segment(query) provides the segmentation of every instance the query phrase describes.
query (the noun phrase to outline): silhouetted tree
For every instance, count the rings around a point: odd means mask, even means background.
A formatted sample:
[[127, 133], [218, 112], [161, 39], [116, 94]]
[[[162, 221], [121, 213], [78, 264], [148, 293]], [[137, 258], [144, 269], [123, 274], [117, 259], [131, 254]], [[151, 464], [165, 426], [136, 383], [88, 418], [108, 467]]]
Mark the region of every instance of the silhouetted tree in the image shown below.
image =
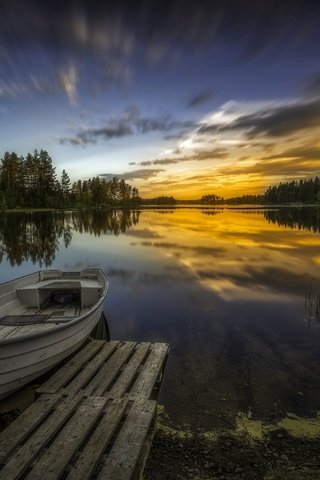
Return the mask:
[[296, 181], [281, 183], [275, 186], [270, 186], [266, 191], [264, 195], [264, 202], [271, 204], [286, 204], [291, 203], [314, 204], [320, 204], [320, 181], [319, 177], [318, 177]]
[[141, 200], [137, 189], [126, 183], [123, 179], [119, 181], [116, 177], [109, 181], [96, 177], [86, 180], [79, 180], [73, 183], [72, 188], [68, 173], [63, 169], [61, 176], [61, 181], [58, 180], [49, 154], [44, 150], [34, 150], [33, 154], [29, 153], [25, 157], [20, 157], [15, 153], [6, 152], [0, 162], [0, 208], [14, 208], [18, 206], [37, 207], [54, 207], [58, 208], [78, 206], [103, 207], [113, 205], [120, 205], [127, 206], [139, 204]]

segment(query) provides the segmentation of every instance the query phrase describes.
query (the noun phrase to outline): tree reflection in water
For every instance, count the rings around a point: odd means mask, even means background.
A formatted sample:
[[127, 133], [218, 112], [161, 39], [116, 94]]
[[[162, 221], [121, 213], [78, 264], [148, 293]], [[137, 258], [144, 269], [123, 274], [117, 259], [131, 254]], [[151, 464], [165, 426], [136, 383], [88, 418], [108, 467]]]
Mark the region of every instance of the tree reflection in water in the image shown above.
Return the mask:
[[306, 229], [315, 233], [320, 233], [320, 208], [309, 207], [300, 207], [292, 208], [288, 207], [284, 207], [273, 210], [268, 210], [264, 211], [264, 215], [267, 221], [282, 226], [289, 227], [293, 229]]
[[0, 262], [6, 259], [12, 266], [19, 265], [26, 261], [38, 263], [40, 267], [49, 267], [53, 262], [61, 241], [67, 249], [72, 240], [73, 231], [83, 232], [98, 236], [110, 233], [119, 235], [139, 222], [140, 212], [135, 210], [122, 210], [100, 211], [88, 210], [84, 211], [60, 212], [55, 211], [37, 212], [22, 212], [2, 213], [0, 217]]
[[[0, 262], [6, 259], [12, 266], [21, 264], [26, 261], [31, 261], [45, 267], [49, 267], [53, 263], [59, 244], [63, 243], [66, 248], [70, 245], [74, 231], [81, 233], [88, 233], [95, 236], [99, 236], [108, 234], [119, 235], [124, 233], [129, 229], [139, 223], [141, 211], [137, 210], [83, 210], [79, 211], [12, 212], [2, 213], [0, 217]], [[305, 229], [315, 232], [320, 232], [320, 208], [292, 208], [288, 207], [262, 211], [267, 222], [295, 229]], [[202, 214], [211, 215], [224, 214], [222, 209], [202, 209]], [[160, 214], [172, 214], [174, 210], [156, 210]], [[250, 209], [241, 213], [257, 213]]]

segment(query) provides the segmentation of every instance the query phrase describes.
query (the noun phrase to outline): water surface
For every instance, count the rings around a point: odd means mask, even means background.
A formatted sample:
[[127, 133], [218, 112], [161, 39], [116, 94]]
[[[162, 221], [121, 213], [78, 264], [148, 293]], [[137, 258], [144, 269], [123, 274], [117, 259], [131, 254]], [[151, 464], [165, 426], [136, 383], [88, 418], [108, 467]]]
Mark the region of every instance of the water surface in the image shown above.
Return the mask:
[[320, 376], [320, 347], [319, 324], [312, 309], [305, 308], [306, 293], [314, 299], [320, 291], [320, 264], [319, 209], [230, 210], [185, 208], [170, 210], [63, 212], [33, 212], [0, 214], [0, 283], [42, 268], [80, 269], [90, 267], [101, 267], [110, 278], [110, 290], [104, 307], [112, 339], [170, 342], [171, 350], [160, 399], [175, 422], [208, 428], [232, 426], [238, 412], [246, 412], [258, 419], [277, 419], [289, 412], [313, 416], [319, 406]]

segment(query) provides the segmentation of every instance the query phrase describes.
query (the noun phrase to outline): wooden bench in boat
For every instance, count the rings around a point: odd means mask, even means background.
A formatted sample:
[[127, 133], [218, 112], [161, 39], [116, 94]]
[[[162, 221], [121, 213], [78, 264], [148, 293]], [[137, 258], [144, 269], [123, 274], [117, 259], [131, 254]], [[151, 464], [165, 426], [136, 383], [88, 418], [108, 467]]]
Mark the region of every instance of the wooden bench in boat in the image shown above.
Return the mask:
[[25, 285], [16, 290], [18, 297], [23, 305], [32, 306], [36, 307], [39, 309], [46, 305], [52, 294], [56, 294], [59, 292], [72, 292], [78, 295], [79, 299], [79, 306], [84, 307], [93, 305], [98, 301], [102, 292], [101, 285], [98, 280], [85, 278], [73, 280], [64, 280], [57, 281], [50, 279], [42, 280], [35, 284]]
[[40, 397], [0, 434], [0, 479], [10, 480], [24, 478], [29, 480], [46, 479], [60, 479], [137, 480], [141, 478], [148, 451], [152, 440], [153, 428], [156, 416], [156, 402], [167, 358], [169, 348], [167, 344], [92, 340], [36, 390]]

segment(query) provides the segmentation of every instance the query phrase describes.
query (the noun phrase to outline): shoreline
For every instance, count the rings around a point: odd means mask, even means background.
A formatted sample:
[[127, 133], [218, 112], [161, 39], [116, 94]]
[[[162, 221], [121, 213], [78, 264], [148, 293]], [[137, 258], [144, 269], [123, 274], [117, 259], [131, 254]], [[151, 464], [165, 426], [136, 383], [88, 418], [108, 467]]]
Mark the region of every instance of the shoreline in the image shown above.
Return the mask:
[[36, 208], [27, 207], [10, 209], [8, 208], [2, 209], [0, 213], [22, 213], [45, 212], [61, 212], [74, 211], [103, 210], [109, 211], [114, 210], [133, 210], [164, 209], [168, 210], [173, 209], [210, 209], [225, 210], [258, 209], [262, 209], [297, 208], [320, 208], [320, 204], [298, 204], [296, 203], [288, 204], [215, 204], [180, 204], [179, 203], [170, 205], [166, 204], [162, 205], [153, 204], [137, 205], [123, 205], [99, 207], [80, 207], [58, 208], [48, 208], [50, 207]]
[[[247, 418], [234, 430], [229, 429], [217, 431], [203, 431], [197, 428], [192, 429], [186, 425], [182, 427], [172, 424], [163, 407], [159, 407], [157, 426], [144, 473], [143, 480], [284, 480], [309, 480], [318, 478], [320, 467], [320, 460], [318, 454], [320, 443], [320, 418], [313, 419], [317, 424], [317, 431], [308, 432], [309, 423], [307, 419], [287, 417], [288, 422], [280, 425], [265, 424], [262, 432], [260, 422]], [[293, 429], [294, 422], [298, 423]], [[287, 429], [289, 423], [291, 430]]]
[[[157, 420], [153, 437], [143, 476], [143, 480], [284, 480], [305, 480], [316, 479], [320, 468], [320, 459], [318, 454], [320, 446], [320, 415], [311, 419], [304, 418], [288, 413], [286, 417], [275, 423], [268, 423], [252, 419], [250, 415], [238, 414], [235, 428], [226, 428], [207, 431], [198, 427], [192, 427], [187, 424], [180, 425], [173, 423], [163, 406], [158, 405]], [[4, 430], [34, 399], [34, 388], [27, 388], [0, 402], [0, 431]]]

